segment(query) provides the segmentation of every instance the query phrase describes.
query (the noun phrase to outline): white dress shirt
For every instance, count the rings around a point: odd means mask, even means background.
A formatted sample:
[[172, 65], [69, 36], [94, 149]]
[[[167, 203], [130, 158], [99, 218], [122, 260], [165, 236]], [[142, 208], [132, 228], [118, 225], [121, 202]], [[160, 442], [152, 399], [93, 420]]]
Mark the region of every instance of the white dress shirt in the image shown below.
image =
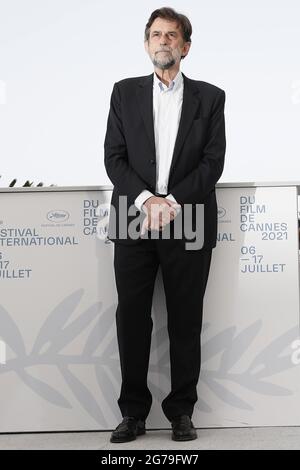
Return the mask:
[[[181, 114], [183, 95], [183, 78], [180, 69], [176, 76], [172, 81], [169, 87], [162, 82], [154, 71], [153, 88], [153, 114], [156, 157], [156, 187], [155, 192], [162, 194], [166, 194], [167, 198], [176, 202], [172, 194], [167, 194], [169, 175], [172, 158]], [[143, 203], [150, 197], [155, 195], [148, 190], [143, 190], [134, 201], [136, 206], [140, 211], [143, 210]]]

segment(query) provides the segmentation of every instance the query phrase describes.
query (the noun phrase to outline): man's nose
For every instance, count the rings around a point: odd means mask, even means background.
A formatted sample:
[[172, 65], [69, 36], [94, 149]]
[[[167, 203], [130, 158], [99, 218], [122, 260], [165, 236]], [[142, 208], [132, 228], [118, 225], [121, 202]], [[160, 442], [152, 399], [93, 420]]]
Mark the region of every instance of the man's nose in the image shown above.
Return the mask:
[[162, 34], [160, 42], [162, 44], [167, 44], [168, 40], [168, 38], [167, 34]]

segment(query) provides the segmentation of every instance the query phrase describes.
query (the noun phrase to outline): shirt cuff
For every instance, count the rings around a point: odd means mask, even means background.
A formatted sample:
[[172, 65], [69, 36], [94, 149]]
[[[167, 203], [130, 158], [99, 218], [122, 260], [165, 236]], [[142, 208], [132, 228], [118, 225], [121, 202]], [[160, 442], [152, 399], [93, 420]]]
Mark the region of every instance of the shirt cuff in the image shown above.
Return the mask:
[[171, 200], [176, 203], [178, 202], [176, 200], [172, 194], [168, 194], [166, 197], [166, 198]]
[[[172, 194], [168, 194], [166, 197], [166, 199], [168, 199], [176, 203], [177, 204], [178, 204], [176, 200]], [[176, 208], [177, 213], [179, 213], [181, 209], [181, 205], [180, 207]]]
[[149, 197], [154, 196], [154, 194], [147, 190], [143, 190], [137, 197], [134, 202], [135, 206], [141, 211], [146, 212], [143, 207], [142, 207], [144, 203]]

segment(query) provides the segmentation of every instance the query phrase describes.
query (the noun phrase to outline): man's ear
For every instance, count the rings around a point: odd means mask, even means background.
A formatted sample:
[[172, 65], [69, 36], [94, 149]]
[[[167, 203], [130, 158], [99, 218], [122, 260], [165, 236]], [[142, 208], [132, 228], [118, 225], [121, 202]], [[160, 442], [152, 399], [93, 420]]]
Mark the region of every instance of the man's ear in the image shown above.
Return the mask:
[[190, 47], [191, 47], [191, 42], [187, 42], [183, 45], [185, 46], [182, 52], [182, 56], [186, 57], [188, 55]]
[[144, 46], [147, 53], [148, 53], [149, 49], [148, 42], [147, 40], [145, 41], [144, 42]]

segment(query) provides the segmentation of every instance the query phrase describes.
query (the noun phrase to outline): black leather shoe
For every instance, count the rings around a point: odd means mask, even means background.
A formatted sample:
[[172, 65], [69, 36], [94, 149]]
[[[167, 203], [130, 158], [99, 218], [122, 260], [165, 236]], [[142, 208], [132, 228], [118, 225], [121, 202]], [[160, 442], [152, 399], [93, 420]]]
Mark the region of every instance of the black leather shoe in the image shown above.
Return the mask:
[[112, 433], [111, 435], [110, 442], [117, 443], [126, 442], [130, 441], [135, 440], [137, 436], [145, 434], [146, 430], [145, 429], [145, 421], [139, 419], [134, 417], [125, 416], [122, 421]]
[[177, 417], [176, 417], [171, 420], [172, 430], [172, 440], [178, 441], [182, 441], [193, 440], [197, 438], [197, 434], [196, 429], [195, 429], [191, 420], [190, 416], [186, 415], [182, 415]]

